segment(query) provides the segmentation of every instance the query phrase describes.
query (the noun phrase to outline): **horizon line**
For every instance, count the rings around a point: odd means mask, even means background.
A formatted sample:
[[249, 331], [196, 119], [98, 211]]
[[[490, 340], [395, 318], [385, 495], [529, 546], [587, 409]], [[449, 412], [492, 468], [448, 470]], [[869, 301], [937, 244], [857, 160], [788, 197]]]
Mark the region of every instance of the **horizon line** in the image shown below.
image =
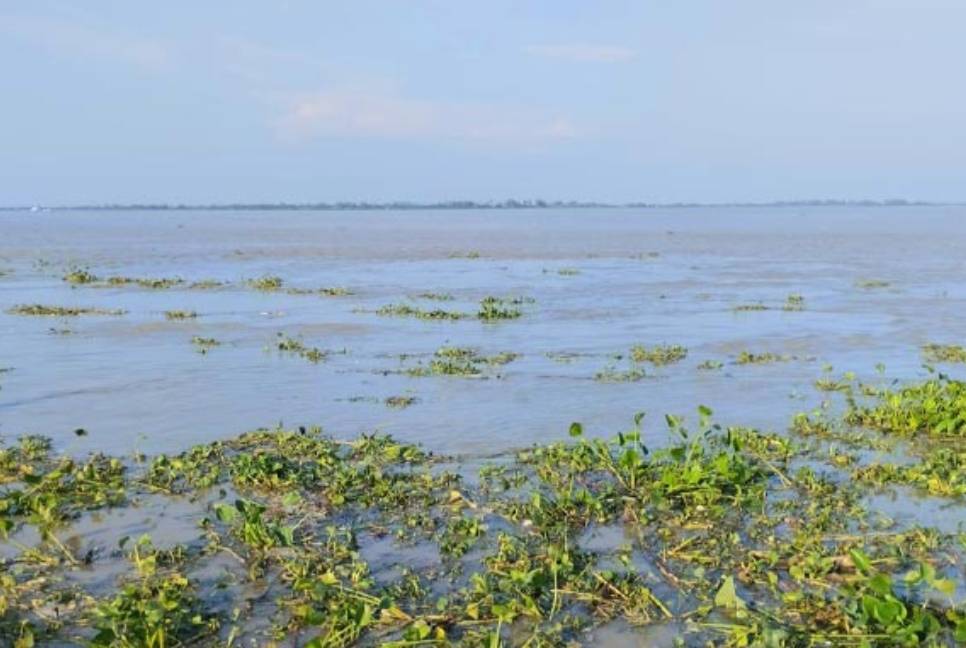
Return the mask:
[[14, 205], [0, 206], [0, 211], [91, 211], [100, 210], [111, 211], [130, 210], [163, 211], [287, 210], [295, 211], [406, 210], [430, 209], [453, 210], [579, 208], [636, 208], [649, 209], [672, 208], [723, 207], [820, 207], [851, 206], [857, 207], [964, 206], [966, 201], [937, 201], [894, 198], [890, 199], [801, 199], [761, 201], [692, 202], [688, 201], [660, 202], [635, 201], [625, 202], [525, 199], [490, 200], [486, 201], [458, 200], [422, 202], [416, 201], [386, 201], [281, 202], [148, 203], [121, 203], [42, 205]]

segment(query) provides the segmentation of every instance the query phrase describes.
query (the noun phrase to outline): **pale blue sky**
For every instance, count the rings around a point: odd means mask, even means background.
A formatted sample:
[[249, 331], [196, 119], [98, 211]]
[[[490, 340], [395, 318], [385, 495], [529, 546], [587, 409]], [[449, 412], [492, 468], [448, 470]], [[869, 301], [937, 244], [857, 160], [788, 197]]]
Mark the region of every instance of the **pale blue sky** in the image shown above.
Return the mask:
[[623, 201], [734, 201], [822, 197], [966, 200], [966, 3], [961, 0], [669, 0], [640, 2], [407, 0], [166, 2], [0, 0], [0, 204], [135, 202], [410, 200], [533, 198]]

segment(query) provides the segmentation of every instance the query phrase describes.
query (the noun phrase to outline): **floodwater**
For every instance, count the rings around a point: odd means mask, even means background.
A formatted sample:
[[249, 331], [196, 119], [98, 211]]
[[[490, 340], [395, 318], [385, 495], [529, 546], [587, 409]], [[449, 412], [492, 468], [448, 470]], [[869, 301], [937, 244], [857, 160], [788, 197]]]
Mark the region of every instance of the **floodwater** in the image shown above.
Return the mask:
[[[881, 362], [888, 380], [925, 377], [919, 347], [926, 342], [966, 342], [966, 207], [901, 208], [780, 208], [602, 209], [515, 211], [104, 211], [0, 212], [0, 369], [0, 432], [7, 439], [26, 433], [49, 435], [64, 452], [163, 453], [260, 427], [317, 424], [339, 438], [377, 430], [447, 453], [478, 457], [564, 437], [571, 421], [581, 421], [589, 434], [610, 435], [628, 426], [635, 412], [646, 411], [645, 432], [653, 444], [665, 438], [664, 413], [692, 415], [698, 403], [708, 405], [720, 423], [783, 431], [795, 412], [813, 409], [826, 397], [811, 386], [827, 365], [873, 379]], [[499, 378], [413, 377], [400, 372], [402, 355], [427, 357], [441, 345], [474, 346], [484, 353], [515, 352], [522, 356], [501, 369]], [[471, 312], [486, 295], [530, 297], [521, 319], [493, 323], [386, 318], [372, 311], [398, 303]], [[608, 364], [624, 371], [628, 361], [612, 359], [633, 345], [680, 344], [690, 349], [685, 361], [654, 369], [640, 382], [614, 383], [593, 380]], [[213, 279], [231, 283], [213, 290], [72, 286], [60, 278], [68, 267], [87, 267], [97, 276], [180, 277], [188, 282]], [[126, 309], [125, 316], [31, 317], [7, 314], [7, 308], [25, 303]], [[243, 281], [268, 274], [281, 276], [287, 288], [346, 287], [354, 294], [336, 297], [258, 292]], [[335, 353], [318, 365], [271, 348], [279, 332]], [[741, 350], [795, 356], [789, 361], [758, 366], [733, 364]], [[393, 395], [414, 395], [418, 402], [404, 410], [385, 407], [383, 400]], [[223, 344], [202, 355], [191, 343], [192, 336], [215, 337]], [[195, 310], [196, 320], [167, 321], [164, 310]], [[451, 293], [455, 301], [437, 302], [409, 298], [425, 292]], [[790, 294], [804, 296], [804, 311], [781, 309]], [[770, 310], [741, 312], [734, 307], [759, 302]], [[698, 370], [706, 359], [724, 362], [720, 370]]]

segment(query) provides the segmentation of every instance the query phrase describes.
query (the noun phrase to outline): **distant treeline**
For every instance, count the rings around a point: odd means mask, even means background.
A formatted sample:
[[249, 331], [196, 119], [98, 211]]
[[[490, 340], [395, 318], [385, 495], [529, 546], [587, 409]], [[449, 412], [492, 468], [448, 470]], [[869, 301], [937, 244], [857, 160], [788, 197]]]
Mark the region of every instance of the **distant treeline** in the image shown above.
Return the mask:
[[797, 200], [766, 202], [707, 203], [693, 202], [658, 203], [642, 202], [614, 203], [574, 201], [512, 200], [479, 202], [464, 200], [422, 203], [416, 202], [392, 202], [244, 203], [196, 204], [113, 204], [46, 207], [32, 206], [0, 207], [3, 210], [35, 210], [42, 209], [85, 210], [145, 210], [168, 211], [193, 210], [252, 210], [256, 211], [285, 210], [295, 211], [346, 210], [492, 210], [511, 209], [590, 208], [648, 208], [739, 207], [840, 207], [844, 206], [867, 207], [937, 206], [960, 203], [941, 203], [900, 199], [880, 200]]

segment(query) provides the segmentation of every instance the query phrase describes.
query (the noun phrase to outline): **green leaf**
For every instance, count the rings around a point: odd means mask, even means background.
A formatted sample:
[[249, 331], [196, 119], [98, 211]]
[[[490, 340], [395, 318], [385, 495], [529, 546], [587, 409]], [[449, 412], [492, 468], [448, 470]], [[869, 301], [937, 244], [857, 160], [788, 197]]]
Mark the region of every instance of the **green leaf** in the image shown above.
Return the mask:
[[239, 511], [234, 507], [224, 504], [217, 504], [215, 507], [215, 512], [218, 519], [223, 523], [230, 523], [236, 519]]
[[735, 583], [732, 576], [728, 576], [723, 579], [722, 583], [714, 597], [714, 603], [716, 607], [723, 608], [734, 611], [743, 610], [746, 608], [746, 603], [741, 599], [737, 593]]
[[956, 642], [962, 643], [966, 643], [966, 619], [965, 619], [958, 622], [955, 628], [954, 633], [954, 638]]
[[951, 579], [935, 579], [930, 583], [934, 588], [946, 595], [952, 596], [956, 589], [956, 582]]
[[869, 575], [873, 570], [871, 562], [867, 555], [859, 549], [850, 549], [850, 555], [857, 569], [864, 575]]
[[577, 422], [573, 422], [570, 426], [569, 431], [569, 435], [574, 438], [582, 436], [583, 432], [581, 423]]

